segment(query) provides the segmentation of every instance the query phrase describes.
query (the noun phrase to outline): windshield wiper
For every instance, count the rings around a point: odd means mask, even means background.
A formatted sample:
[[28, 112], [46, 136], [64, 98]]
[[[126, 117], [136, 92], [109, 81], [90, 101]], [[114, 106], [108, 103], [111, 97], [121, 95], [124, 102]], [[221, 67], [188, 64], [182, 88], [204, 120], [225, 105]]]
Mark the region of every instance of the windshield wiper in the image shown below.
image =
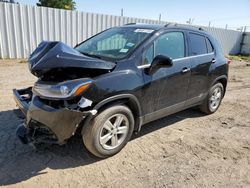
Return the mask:
[[92, 54], [85, 52], [79, 52], [82, 54], [86, 56], [92, 57], [100, 59], [102, 59], [102, 57], [98, 55]]

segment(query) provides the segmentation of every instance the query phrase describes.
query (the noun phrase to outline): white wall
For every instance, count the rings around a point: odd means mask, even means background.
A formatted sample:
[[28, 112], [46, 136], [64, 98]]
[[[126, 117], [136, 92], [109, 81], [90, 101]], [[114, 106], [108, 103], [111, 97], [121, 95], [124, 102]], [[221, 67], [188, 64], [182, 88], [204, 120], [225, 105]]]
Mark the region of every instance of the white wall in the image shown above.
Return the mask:
[[[23, 5], [6, 3], [0, 3], [0, 58], [27, 58], [40, 42], [44, 40], [54, 41], [53, 40], [61, 41], [73, 47], [78, 43], [95, 34], [105, 29], [115, 26], [123, 25], [127, 23], [142, 23], [159, 24], [158, 20], [153, 20], [136, 18], [107, 15], [65, 10]], [[221, 43], [225, 54], [226, 53], [239, 53], [242, 34], [237, 31], [203, 27], [206, 30], [212, 33]], [[160, 22], [160, 24], [166, 24], [166, 22]]]

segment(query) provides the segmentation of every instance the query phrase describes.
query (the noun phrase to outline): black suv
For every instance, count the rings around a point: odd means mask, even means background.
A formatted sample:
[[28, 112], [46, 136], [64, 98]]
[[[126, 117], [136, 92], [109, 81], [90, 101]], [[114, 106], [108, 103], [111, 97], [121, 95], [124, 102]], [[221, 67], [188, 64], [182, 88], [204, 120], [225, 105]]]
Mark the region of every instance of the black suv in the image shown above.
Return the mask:
[[29, 61], [29, 69], [38, 79], [33, 87], [19, 90], [13, 89], [14, 96], [17, 104], [26, 117], [24, 123], [18, 126], [17, 135], [23, 143], [54, 143], [63, 144], [77, 132], [81, 133], [83, 141], [87, 149], [96, 156], [103, 158], [111, 156], [120, 151], [130, 139], [133, 132], [139, 132], [142, 125], [176, 112], [195, 106], [200, 107], [201, 111], [210, 114], [217, 110], [226, 91], [228, 72], [228, 61], [224, 56], [218, 43], [211, 35], [199, 28], [194, 28], [176, 24], [160, 25], [127, 24], [121, 27], [115, 27], [104, 31], [92, 37], [72, 48], [60, 42], [42, 42], [30, 56]]

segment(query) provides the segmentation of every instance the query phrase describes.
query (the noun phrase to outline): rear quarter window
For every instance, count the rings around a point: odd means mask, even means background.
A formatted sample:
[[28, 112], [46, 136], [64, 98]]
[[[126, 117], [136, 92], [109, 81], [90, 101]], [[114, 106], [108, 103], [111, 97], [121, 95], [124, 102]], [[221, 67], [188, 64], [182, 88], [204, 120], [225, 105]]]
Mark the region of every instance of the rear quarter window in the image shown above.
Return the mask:
[[208, 53], [212, 53], [214, 50], [212, 45], [209, 39], [207, 38], [206, 37], [207, 51]]

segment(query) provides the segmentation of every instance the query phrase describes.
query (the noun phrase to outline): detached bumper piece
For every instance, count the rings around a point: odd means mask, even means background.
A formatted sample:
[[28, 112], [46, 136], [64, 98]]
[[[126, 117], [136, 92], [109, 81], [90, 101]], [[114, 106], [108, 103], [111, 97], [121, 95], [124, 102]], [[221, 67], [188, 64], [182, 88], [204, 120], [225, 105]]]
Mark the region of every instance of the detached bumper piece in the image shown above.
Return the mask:
[[28, 131], [26, 127], [25, 128], [24, 124], [21, 124], [17, 127], [16, 134], [19, 139], [23, 144], [27, 144], [31, 142], [31, 138], [30, 140], [28, 136]]
[[34, 143], [46, 143], [53, 144], [58, 143], [58, 140], [55, 134], [47, 127], [43, 125], [38, 122], [32, 121], [28, 126], [24, 124], [20, 124], [17, 129], [16, 132], [16, 134], [19, 139], [23, 144]]
[[26, 144], [31, 142], [36, 143], [55, 143], [62, 144], [73, 135], [74, 135], [76, 131], [78, 126], [84, 118], [85, 116], [83, 112], [71, 109], [65, 108], [56, 108], [44, 103], [39, 97], [33, 95], [30, 87], [26, 89], [18, 90], [13, 89], [14, 98], [18, 106], [25, 116], [26, 116], [25, 123], [19, 125], [16, 132], [17, 136], [21, 141], [22, 143]]

